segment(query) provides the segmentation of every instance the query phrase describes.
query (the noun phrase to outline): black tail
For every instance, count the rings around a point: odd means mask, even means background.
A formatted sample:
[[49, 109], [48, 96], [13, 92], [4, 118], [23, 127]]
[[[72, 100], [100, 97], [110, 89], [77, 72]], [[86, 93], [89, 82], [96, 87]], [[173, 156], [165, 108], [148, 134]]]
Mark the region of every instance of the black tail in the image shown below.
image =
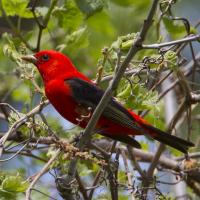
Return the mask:
[[136, 148], [140, 149], [141, 147], [141, 146], [134, 138], [134, 137], [126, 135], [113, 135], [115, 136], [109, 135], [105, 135], [104, 133], [104, 136], [108, 137], [115, 140], [122, 142], [126, 144], [128, 144]]
[[160, 142], [170, 146], [184, 153], [187, 153], [189, 148], [195, 145], [193, 143], [180, 138], [169, 134], [156, 128], [152, 126], [147, 124], [143, 124], [144, 129], [149, 131], [149, 133], [148, 135], [152, 137], [154, 139]]

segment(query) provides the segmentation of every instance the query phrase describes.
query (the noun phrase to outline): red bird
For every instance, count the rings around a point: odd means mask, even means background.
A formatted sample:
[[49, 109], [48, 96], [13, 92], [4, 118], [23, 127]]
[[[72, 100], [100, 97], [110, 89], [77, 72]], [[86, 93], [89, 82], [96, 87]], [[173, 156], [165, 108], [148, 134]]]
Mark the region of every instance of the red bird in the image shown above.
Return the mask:
[[[58, 112], [66, 119], [73, 123], [78, 125], [83, 128], [85, 128], [89, 120], [92, 113], [98, 104], [104, 93], [104, 91], [98, 87], [88, 78], [76, 69], [68, 57], [59, 52], [51, 50], [44, 50], [46, 51], [41, 51], [32, 56], [23, 56], [22, 59], [33, 63], [39, 71], [42, 77], [44, 83], [46, 96]], [[105, 136], [131, 145], [137, 148], [141, 147], [139, 143], [134, 138], [135, 135], [146, 135], [156, 140], [175, 148], [186, 154], [189, 147], [193, 146], [193, 143], [187, 141], [164, 132], [152, 126], [138, 115], [131, 111], [125, 108], [113, 98], [109, 102], [102, 114], [96, 126], [96, 132]]]

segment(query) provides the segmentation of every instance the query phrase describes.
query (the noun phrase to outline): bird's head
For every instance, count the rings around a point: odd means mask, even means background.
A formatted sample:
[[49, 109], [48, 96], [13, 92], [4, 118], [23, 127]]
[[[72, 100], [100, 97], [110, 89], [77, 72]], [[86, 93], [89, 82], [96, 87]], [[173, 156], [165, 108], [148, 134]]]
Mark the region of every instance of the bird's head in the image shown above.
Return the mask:
[[33, 55], [29, 55], [23, 56], [21, 58], [26, 61], [34, 64], [38, 69], [44, 81], [46, 82], [53, 79], [58, 78], [67, 78], [66, 76], [74, 75], [72, 74], [77, 71], [75, 67], [73, 65], [68, 57], [61, 53], [53, 50], [43, 50], [45, 51], [41, 51]]

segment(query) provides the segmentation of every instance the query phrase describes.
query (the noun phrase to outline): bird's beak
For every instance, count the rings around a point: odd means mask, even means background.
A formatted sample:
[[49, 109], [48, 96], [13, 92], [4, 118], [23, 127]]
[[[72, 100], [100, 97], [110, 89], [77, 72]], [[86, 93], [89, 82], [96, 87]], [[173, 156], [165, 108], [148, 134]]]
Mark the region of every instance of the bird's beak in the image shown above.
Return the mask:
[[35, 56], [31, 55], [24, 55], [26, 56], [22, 56], [21, 59], [31, 63], [36, 64], [37, 62], [37, 58]]

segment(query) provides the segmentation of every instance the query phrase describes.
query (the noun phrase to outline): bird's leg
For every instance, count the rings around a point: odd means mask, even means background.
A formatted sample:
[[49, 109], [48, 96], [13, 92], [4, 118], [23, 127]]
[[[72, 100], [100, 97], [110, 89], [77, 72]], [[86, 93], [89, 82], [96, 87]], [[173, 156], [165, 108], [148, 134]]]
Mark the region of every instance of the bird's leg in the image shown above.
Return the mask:
[[81, 122], [85, 121], [88, 121], [90, 119], [92, 112], [91, 113], [92, 109], [93, 108], [89, 107], [86, 108], [80, 104], [76, 109], [77, 115], [78, 113], [80, 117], [76, 118], [76, 119], [78, 123], [78, 126]]
[[77, 135], [73, 138], [72, 143], [76, 146], [80, 140], [83, 135], [84, 132], [82, 130], [79, 135]]

